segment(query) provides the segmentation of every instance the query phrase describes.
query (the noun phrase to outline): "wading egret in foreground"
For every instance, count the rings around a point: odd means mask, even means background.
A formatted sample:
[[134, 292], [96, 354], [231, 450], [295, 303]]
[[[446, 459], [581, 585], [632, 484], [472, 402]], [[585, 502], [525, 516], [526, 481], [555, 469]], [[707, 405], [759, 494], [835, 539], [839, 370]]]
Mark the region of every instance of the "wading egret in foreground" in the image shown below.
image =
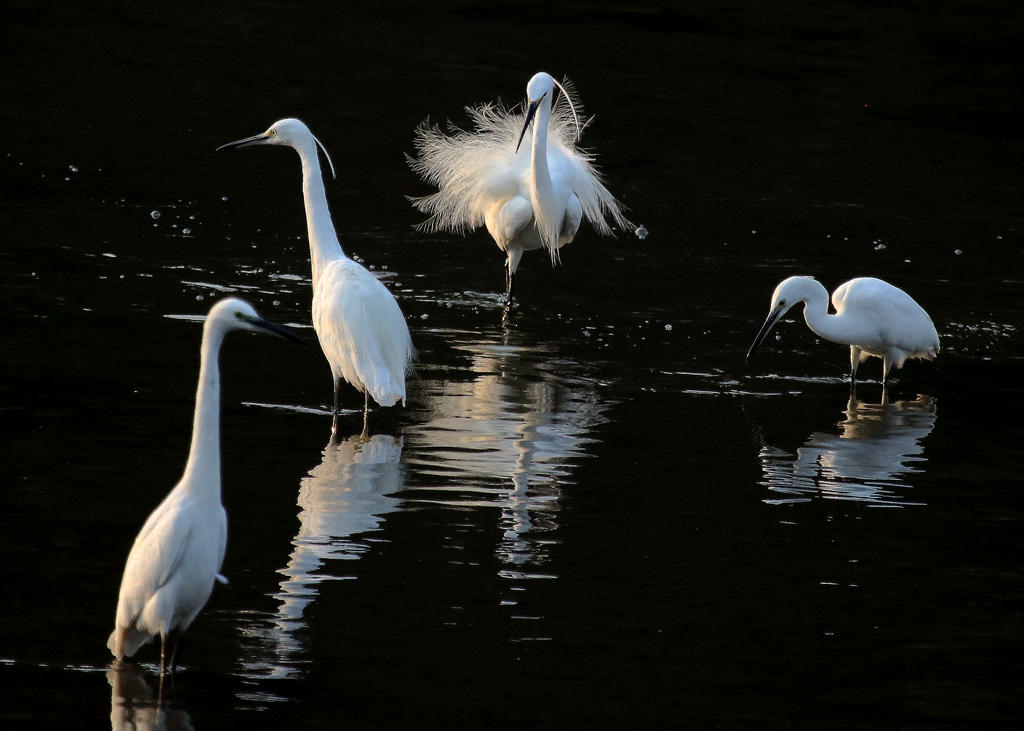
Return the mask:
[[259, 317], [251, 305], [239, 299], [230, 298], [219, 301], [211, 308], [203, 329], [199, 383], [197, 390], [191, 447], [182, 479], [149, 516], [135, 540], [126, 563], [120, 588], [114, 629], [106, 644], [118, 661], [130, 656], [158, 635], [161, 639], [161, 675], [167, 672], [167, 639], [172, 632], [178, 634], [169, 660], [174, 671], [178, 640], [208, 600], [215, 580], [226, 583], [226, 579], [219, 573], [226, 547], [226, 516], [221, 500], [219, 415], [220, 382], [218, 356], [225, 334], [232, 330], [268, 331], [299, 342], [291, 333]]
[[828, 314], [828, 291], [811, 276], [793, 276], [781, 282], [774, 291], [769, 314], [748, 351], [748, 362], [769, 332], [792, 306], [804, 302], [804, 317], [809, 328], [819, 336], [830, 341], [851, 346], [851, 384], [855, 383], [858, 364], [869, 356], [883, 358], [882, 384], [886, 383], [893, 365], [900, 369], [907, 358], [933, 359], [939, 352], [939, 339], [932, 321], [923, 308], [904, 291], [882, 280], [868, 277], [854, 278], [840, 285], [830, 297], [837, 314]]
[[309, 241], [313, 288], [312, 318], [314, 327], [333, 374], [334, 402], [332, 433], [336, 433], [341, 380], [346, 381], [364, 394], [364, 433], [367, 428], [370, 395], [380, 406], [392, 406], [399, 401], [405, 404], [406, 392], [405, 377], [413, 356], [413, 347], [407, 323], [393, 295], [371, 272], [345, 255], [338, 240], [329, 211], [317, 153], [317, 145], [322, 149], [334, 175], [334, 168], [326, 149], [301, 120], [283, 119], [275, 123], [264, 133], [223, 145], [217, 150], [255, 145], [286, 145], [296, 150], [301, 160], [303, 176], [303, 190]]
[[[533, 75], [527, 86], [527, 106], [523, 112], [488, 103], [466, 109], [476, 127], [472, 132], [453, 128], [450, 136], [425, 121], [417, 128], [414, 141], [419, 157], [409, 159], [410, 166], [426, 181], [440, 188], [435, 194], [410, 199], [417, 208], [431, 216], [419, 226], [420, 230], [465, 233], [483, 224], [506, 256], [506, 305], [511, 306], [514, 275], [524, 251], [545, 248], [555, 264], [559, 261], [559, 248], [573, 240], [584, 216], [605, 236], [613, 233], [604, 216], [609, 215], [622, 230], [632, 227], [593, 165], [594, 156], [576, 147], [582, 128], [579, 118], [582, 108], [568, 79], [561, 84], [544, 71]], [[531, 120], [534, 126], [530, 145], [521, 145]], [[563, 92], [556, 105], [554, 97], [557, 89]]]

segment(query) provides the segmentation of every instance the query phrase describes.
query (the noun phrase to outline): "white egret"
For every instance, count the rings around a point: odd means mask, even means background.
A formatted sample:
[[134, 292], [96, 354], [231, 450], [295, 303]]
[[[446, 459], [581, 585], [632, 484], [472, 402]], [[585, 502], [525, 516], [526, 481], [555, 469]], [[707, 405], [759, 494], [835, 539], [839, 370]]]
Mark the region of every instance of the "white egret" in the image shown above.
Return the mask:
[[[409, 158], [410, 166], [423, 178], [440, 189], [436, 193], [410, 199], [419, 210], [430, 215], [418, 228], [432, 232], [444, 230], [463, 234], [483, 224], [506, 256], [506, 304], [511, 306], [514, 275], [524, 251], [545, 248], [555, 264], [559, 261], [559, 249], [574, 239], [584, 216], [603, 235], [613, 234], [604, 216], [609, 215], [622, 230], [632, 227], [593, 165], [594, 155], [575, 147], [583, 127], [578, 119], [582, 108], [568, 79], [561, 84], [544, 71], [533, 75], [527, 86], [527, 105], [523, 112], [488, 103], [466, 109], [476, 128], [468, 132], [453, 127], [451, 136], [424, 121], [416, 130], [414, 142], [419, 158]], [[520, 144], [532, 120], [534, 124], [531, 146], [525, 147]], [[554, 97], [556, 88], [563, 93], [556, 105]]]
[[364, 394], [364, 433], [367, 429], [370, 396], [381, 406], [392, 406], [400, 400], [405, 405], [406, 393], [405, 377], [414, 353], [407, 323], [393, 295], [371, 272], [345, 255], [340, 245], [330, 215], [317, 154], [317, 145], [322, 149], [334, 175], [334, 166], [326, 149], [301, 120], [281, 119], [263, 133], [223, 145], [217, 150], [254, 145], [286, 145], [297, 151], [302, 164], [304, 197], [313, 281], [312, 321], [333, 375], [334, 401], [332, 433], [336, 433], [341, 380], [346, 381]]
[[792, 276], [781, 282], [774, 291], [769, 314], [748, 351], [748, 362], [769, 332], [791, 307], [803, 301], [805, 321], [811, 330], [826, 340], [850, 346], [851, 368], [851, 384], [855, 383], [858, 365], [870, 355], [883, 359], [882, 383], [885, 384], [893, 367], [901, 368], [907, 358], [933, 359], [939, 352], [939, 339], [932, 321], [923, 308], [904, 291], [884, 281], [869, 277], [854, 278], [840, 285], [830, 297], [836, 313], [828, 314], [828, 291], [810, 276]]
[[203, 329], [199, 383], [197, 390], [191, 446], [183, 477], [161, 503], [149, 516], [135, 540], [126, 563], [120, 588], [114, 629], [106, 644], [118, 661], [130, 656], [158, 635], [161, 639], [161, 675], [167, 672], [167, 639], [173, 633], [177, 634], [170, 660], [173, 673], [179, 639], [208, 600], [215, 580], [226, 583], [226, 579], [219, 573], [226, 547], [226, 516], [221, 500], [219, 413], [220, 381], [218, 355], [225, 334], [232, 330], [268, 331], [299, 342], [293, 334], [260, 318], [251, 305], [239, 299], [230, 298], [219, 301], [211, 308]]

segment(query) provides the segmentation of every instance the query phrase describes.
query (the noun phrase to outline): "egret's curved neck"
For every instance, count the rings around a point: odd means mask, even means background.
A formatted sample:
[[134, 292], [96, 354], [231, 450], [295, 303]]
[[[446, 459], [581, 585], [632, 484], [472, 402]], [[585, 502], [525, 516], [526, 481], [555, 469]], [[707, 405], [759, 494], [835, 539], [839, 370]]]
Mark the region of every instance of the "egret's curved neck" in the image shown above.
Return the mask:
[[828, 313], [828, 294], [824, 287], [818, 283], [818, 287], [804, 298], [804, 319], [809, 328], [819, 336], [829, 341], [844, 344], [850, 344], [863, 341], [861, 337], [863, 328], [858, 327], [843, 315]]
[[547, 154], [548, 131], [551, 112], [551, 94], [549, 93], [540, 104], [535, 116], [532, 144], [531, 173], [531, 196], [538, 227], [542, 233], [546, 243], [550, 240], [551, 245], [555, 245], [561, 226], [564, 206], [559, 207], [550, 173]]
[[201, 496], [220, 499], [220, 445], [219, 422], [220, 380], [218, 358], [224, 332], [220, 327], [208, 324], [204, 329], [201, 350], [201, 360], [199, 380], [197, 389], [191, 446], [182, 483], [188, 485], [188, 489]]
[[330, 214], [315, 142], [309, 139], [295, 148], [301, 159], [303, 175], [303, 190], [309, 242], [313, 284], [317, 284], [320, 273], [327, 262], [344, 256]]

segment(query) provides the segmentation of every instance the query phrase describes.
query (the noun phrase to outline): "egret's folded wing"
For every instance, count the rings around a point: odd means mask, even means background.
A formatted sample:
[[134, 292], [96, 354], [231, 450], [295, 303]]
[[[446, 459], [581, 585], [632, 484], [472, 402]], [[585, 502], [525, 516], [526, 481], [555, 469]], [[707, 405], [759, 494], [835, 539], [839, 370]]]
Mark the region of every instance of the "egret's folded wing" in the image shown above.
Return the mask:
[[120, 626], [128, 626], [135, 620], [153, 594], [169, 580], [178, 569], [185, 554], [191, 533], [190, 525], [183, 510], [165, 510], [166, 501], [151, 516], [136, 539], [126, 563], [119, 595], [116, 623]]

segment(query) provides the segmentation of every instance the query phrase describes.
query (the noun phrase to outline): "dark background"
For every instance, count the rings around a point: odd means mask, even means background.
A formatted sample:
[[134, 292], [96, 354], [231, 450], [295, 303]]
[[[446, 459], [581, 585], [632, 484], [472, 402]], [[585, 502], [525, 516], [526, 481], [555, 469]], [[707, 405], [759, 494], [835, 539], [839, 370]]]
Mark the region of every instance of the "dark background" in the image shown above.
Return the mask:
[[[123, 561], [142, 520], [179, 477], [189, 442], [201, 317], [217, 297], [233, 292], [312, 341], [308, 255], [296, 158], [288, 150], [212, 151], [288, 115], [303, 118], [329, 149], [339, 173], [327, 190], [342, 247], [382, 273], [408, 318], [420, 357], [406, 408], [372, 412], [375, 446], [327, 448], [331, 378], [319, 349], [232, 335], [222, 356], [224, 497], [230, 520], [226, 575], [190, 632], [183, 668], [161, 711], [169, 727], [487, 726], [950, 727], [1008, 723], [1022, 711], [1021, 447], [1022, 144], [1021, 11], [1015, 3], [499, 3], [8, 3], [3, 16], [0, 284], [3, 523], [0, 544], [7, 607], [0, 628], [3, 726], [67, 728], [154, 722], [153, 649], [113, 696], [106, 649]], [[517, 282], [520, 306], [509, 328], [501, 329], [502, 256], [487, 236], [421, 235], [406, 196], [430, 192], [405, 165], [414, 127], [425, 118], [465, 124], [464, 105], [497, 99], [516, 104], [536, 70], [572, 78], [593, 121], [584, 135], [612, 189], [650, 236], [602, 238], [585, 226], [554, 269], [538, 254], [525, 256]], [[848, 350], [816, 339], [794, 312], [749, 367], [742, 361], [777, 281], [810, 273], [831, 289], [852, 276], [877, 275], [905, 289], [931, 313], [943, 343], [939, 360], [907, 365], [881, 408], [877, 360], [864, 365], [858, 403], [848, 403]], [[346, 434], [359, 432], [359, 395], [349, 390]], [[295, 596], [306, 601], [299, 616], [284, 616]]]

